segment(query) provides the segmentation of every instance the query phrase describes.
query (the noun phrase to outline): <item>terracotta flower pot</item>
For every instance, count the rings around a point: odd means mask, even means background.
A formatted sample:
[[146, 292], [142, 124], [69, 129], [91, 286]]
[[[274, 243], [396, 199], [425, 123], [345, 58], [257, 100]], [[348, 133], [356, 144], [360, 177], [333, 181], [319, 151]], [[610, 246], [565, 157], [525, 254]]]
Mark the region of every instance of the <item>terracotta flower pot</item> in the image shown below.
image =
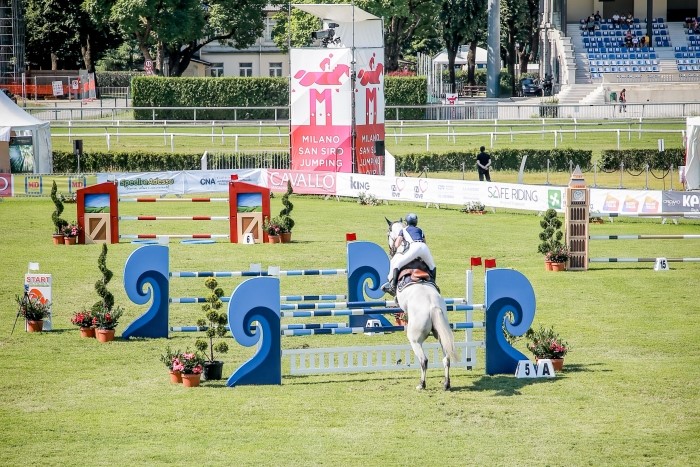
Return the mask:
[[53, 244], [56, 245], [63, 245], [64, 243], [64, 235], [60, 234], [53, 234]]
[[552, 261], [546, 260], [545, 261], [545, 270], [547, 271], [551, 271], [552, 269]]
[[280, 237], [281, 243], [290, 243], [291, 241], [291, 236], [292, 236], [291, 232], [286, 232], [288, 233], [284, 233], [280, 234]]
[[269, 243], [281, 243], [281, 237], [278, 235], [268, 235]]
[[99, 342], [104, 342], [102, 343], [113, 341], [115, 336], [115, 330], [111, 329], [107, 330], [108, 329], [97, 329], [96, 332], [96, 337]]
[[170, 377], [170, 379], [171, 383], [176, 384], [180, 384], [183, 382], [182, 373], [179, 371], [171, 370], [169, 371]]
[[552, 271], [564, 271], [566, 266], [566, 263], [560, 262], [553, 262], [551, 263]]
[[[562, 371], [564, 363], [564, 359], [562, 358], [551, 358], [552, 366], [556, 372]], [[536, 358], [536, 362], [541, 359]]]
[[182, 382], [183, 386], [188, 387], [196, 387], [200, 385], [201, 374], [182, 374]]
[[91, 327], [81, 327], [80, 329], [81, 337], [86, 338], [95, 338], [96, 336], [95, 328]]
[[28, 320], [27, 323], [27, 332], [42, 332], [43, 328], [43, 320]]
[[64, 241], [65, 245], [75, 245], [77, 240], [77, 237], [76, 237], [70, 236], [72, 237], [64, 237]]

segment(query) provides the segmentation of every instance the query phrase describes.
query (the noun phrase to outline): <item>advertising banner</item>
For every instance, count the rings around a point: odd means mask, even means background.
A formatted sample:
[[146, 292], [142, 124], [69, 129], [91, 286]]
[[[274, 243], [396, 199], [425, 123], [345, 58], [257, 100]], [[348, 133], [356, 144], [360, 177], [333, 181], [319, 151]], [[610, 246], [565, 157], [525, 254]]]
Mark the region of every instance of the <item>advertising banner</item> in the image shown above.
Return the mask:
[[[52, 278], [51, 274], [41, 274], [30, 273], [25, 274], [24, 285], [30, 299], [37, 299], [43, 304], [52, 300]], [[52, 330], [52, 318], [50, 313], [49, 318], [44, 318], [43, 323], [43, 330], [48, 331]]]
[[343, 196], [358, 197], [360, 193], [371, 194], [379, 199], [390, 200], [463, 205], [470, 202], [478, 201], [487, 206], [515, 209], [543, 211], [550, 208], [563, 211], [563, 196], [564, 188], [530, 185], [483, 183], [485, 182], [401, 177], [390, 178], [358, 174], [338, 174], [336, 194]]
[[179, 195], [193, 193], [223, 192], [228, 193], [228, 185], [232, 175], [238, 175], [238, 180], [265, 187], [266, 179], [263, 169], [238, 169], [232, 170], [165, 172], [129, 173], [103, 173], [97, 175], [97, 182], [117, 181], [119, 195]]
[[295, 194], [311, 194], [332, 195], [336, 195], [336, 174], [332, 172], [296, 171], [278, 169], [267, 169], [267, 187], [274, 192], [286, 192], [287, 188], [287, 182], [290, 181]]
[[352, 55], [350, 49], [290, 49], [291, 65], [291, 170], [304, 170], [334, 172], [352, 172], [352, 129], [350, 64]]
[[25, 136], [11, 136], [9, 143], [9, 149], [11, 172], [16, 173], [33, 173], [35, 166], [33, 144], [31, 135]]
[[13, 197], [13, 176], [8, 173], [0, 173], [0, 197]]
[[627, 190], [621, 189], [590, 189], [591, 205], [589, 210], [593, 213], [617, 213], [626, 214], [643, 213], [647, 214], [660, 213], [662, 209], [662, 199], [660, 191]]
[[700, 192], [680, 192], [664, 191], [662, 194], [662, 212], [700, 213]]
[[377, 155], [375, 141], [384, 141], [385, 137], [384, 116], [384, 94], [383, 90], [384, 80], [383, 76], [384, 68], [384, 48], [369, 48], [367, 49], [356, 49], [355, 54], [357, 77], [355, 84], [355, 129], [356, 173], [382, 175], [384, 172], [383, 157]]

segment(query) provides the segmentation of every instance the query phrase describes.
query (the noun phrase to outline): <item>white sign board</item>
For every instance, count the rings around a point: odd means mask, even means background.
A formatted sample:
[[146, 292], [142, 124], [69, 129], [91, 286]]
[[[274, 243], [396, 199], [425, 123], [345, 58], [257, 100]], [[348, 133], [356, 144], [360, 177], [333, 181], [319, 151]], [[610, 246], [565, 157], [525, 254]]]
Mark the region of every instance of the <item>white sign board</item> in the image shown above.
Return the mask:
[[522, 360], [518, 362], [515, 374], [516, 378], [551, 378], [555, 377], [555, 372], [551, 360], [547, 359], [540, 359], [535, 363], [528, 360]]
[[[33, 274], [27, 273], [24, 282], [25, 289], [30, 299], [35, 299], [39, 300], [43, 303], [52, 301], [52, 278], [51, 274]], [[43, 330], [48, 331], [52, 330], [52, 316], [50, 310], [48, 318], [44, 318], [43, 323]]]
[[52, 86], [53, 96], [62, 96], [64, 95], [63, 90], [63, 85], [61, 81], [52, 81]]

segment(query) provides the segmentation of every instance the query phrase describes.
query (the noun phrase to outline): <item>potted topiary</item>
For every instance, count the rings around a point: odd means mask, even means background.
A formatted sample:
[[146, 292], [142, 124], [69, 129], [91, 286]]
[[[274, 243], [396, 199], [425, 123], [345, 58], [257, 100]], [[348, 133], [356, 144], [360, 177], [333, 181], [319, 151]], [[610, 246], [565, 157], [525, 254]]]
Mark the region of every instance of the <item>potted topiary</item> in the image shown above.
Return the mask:
[[284, 207], [280, 212], [279, 217], [282, 230], [280, 235], [282, 243], [289, 243], [291, 240], [291, 236], [295, 221], [289, 216], [294, 206], [288, 199], [293, 192], [291, 181], [288, 180], [287, 185], [287, 190], [282, 198], [282, 203]]
[[224, 305], [220, 298], [224, 295], [223, 289], [218, 286], [218, 281], [214, 278], [209, 278], [205, 280], [205, 285], [210, 292], [210, 296], [206, 297], [206, 303], [201, 307], [205, 314], [205, 318], [198, 320], [197, 325], [202, 327], [206, 326], [206, 338], [198, 338], [195, 345], [197, 349], [205, 354], [206, 360], [204, 363], [204, 380], [220, 380], [222, 376], [223, 361], [215, 360], [214, 351], [225, 353], [228, 351], [228, 345], [225, 341], [221, 341], [215, 344], [213, 339], [226, 336], [228, 332], [226, 326], [228, 322], [227, 311], [222, 309]]
[[558, 248], [563, 246], [561, 241], [563, 237], [563, 233], [561, 230], [562, 222], [558, 217], [556, 210], [552, 209], [548, 209], [540, 221], [540, 225], [543, 230], [539, 235], [540, 243], [538, 247], [538, 251], [545, 256], [545, 266], [546, 270], [551, 270], [551, 256]]
[[551, 271], [562, 271], [566, 269], [566, 263], [570, 256], [569, 249], [565, 246], [562, 245], [555, 247], [553, 251], [549, 252], [548, 256], [551, 263]]
[[110, 282], [113, 275], [112, 271], [107, 268], [106, 263], [106, 259], [108, 250], [106, 244], [103, 244], [101, 253], [98, 259], [98, 267], [102, 274], [102, 278], [95, 283], [95, 290], [101, 299], [92, 306], [91, 310], [94, 316], [94, 323], [97, 329], [96, 334], [97, 339], [101, 342], [107, 342], [114, 339], [115, 331], [119, 319], [123, 313], [123, 308], [114, 306], [114, 296], [107, 289], [106, 285]]
[[562, 340], [558, 333], [555, 332], [552, 327], [545, 329], [541, 324], [537, 332], [531, 328], [526, 332], [525, 337], [528, 341], [527, 347], [534, 355], [536, 360], [547, 359], [551, 360], [555, 371], [561, 371], [563, 367], [564, 357], [568, 352], [569, 348], [568, 344]]
[[57, 185], [54, 180], [53, 183], [50, 196], [55, 206], [55, 210], [52, 214], [52, 219], [54, 226], [53, 242], [55, 245], [64, 244], [64, 229], [69, 223], [60, 217], [64, 209], [63, 203], [62, 202], [57, 195]]

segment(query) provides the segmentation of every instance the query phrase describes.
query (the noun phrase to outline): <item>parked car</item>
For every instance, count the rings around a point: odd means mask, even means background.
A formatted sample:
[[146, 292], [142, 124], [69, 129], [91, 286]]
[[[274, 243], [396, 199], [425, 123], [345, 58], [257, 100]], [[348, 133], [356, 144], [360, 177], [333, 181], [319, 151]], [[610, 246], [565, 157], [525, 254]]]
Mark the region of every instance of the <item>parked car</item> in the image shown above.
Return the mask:
[[16, 104], [17, 102], [17, 98], [12, 92], [7, 89], [4, 89], [3, 87], [2, 92]]
[[530, 78], [526, 78], [521, 81], [521, 90], [522, 96], [542, 96], [542, 89], [537, 80]]

